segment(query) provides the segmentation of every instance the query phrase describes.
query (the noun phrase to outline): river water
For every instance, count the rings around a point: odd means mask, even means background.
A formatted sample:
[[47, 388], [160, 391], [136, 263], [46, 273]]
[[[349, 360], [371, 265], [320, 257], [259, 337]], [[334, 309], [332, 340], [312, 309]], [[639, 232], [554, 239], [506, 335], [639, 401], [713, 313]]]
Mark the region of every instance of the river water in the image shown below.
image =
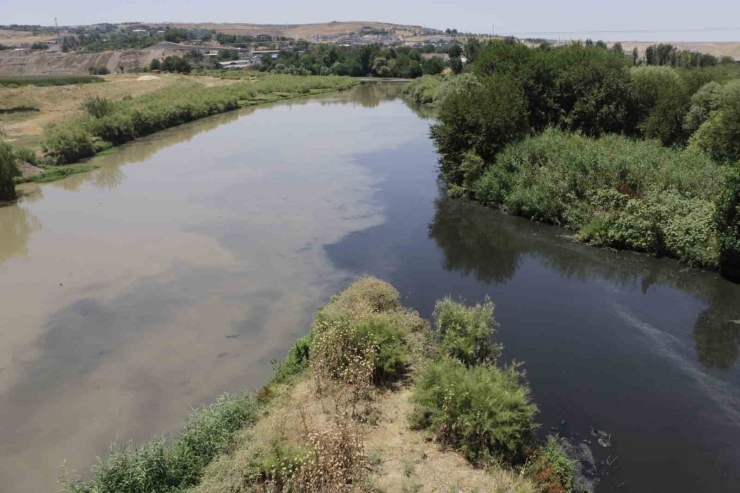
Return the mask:
[[[94, 159], [101, 169], [51, 184], [23, 186], [21, 201], [0, 211], [0, 492], [56, 491], [62, 463], [68, 470], [85, 471], [112, 442], [141, 441], [180, 427], [190, 408], [213, 400], [219, 393], [257, 387], [271, 376], [271, 360], [285, 355], [292, 342], [309, 330], [312, 312], [359, 274], [372, 274], [394, 283], [407, 303], [429, 317], [436, 300], [447, 295], [473, 302], [489, 297], [496, 303], [497, 339], [504, 344], [504, 358], [523, 362], [539, 409], [542, 436], [552, 427], [578, 441], [588, 439], [598, 460], [617, 459], [598, 491], [732, 492], [740, 489], [740, 289], [710, 273], [691, 270], [672, 261], [572, 244], [559, 229], [514, 218], [466, 202], [446, 200], [436, 173], [436, 156], [428, 135], [430, 120], [395, 97], [396, 84], [369, 84], [346, 93], [253, 108], [199, 121], [132, 143], [115, 154]], [[590, 425], [612, 433], [612, 446], [602, 449], [589, 434]]]

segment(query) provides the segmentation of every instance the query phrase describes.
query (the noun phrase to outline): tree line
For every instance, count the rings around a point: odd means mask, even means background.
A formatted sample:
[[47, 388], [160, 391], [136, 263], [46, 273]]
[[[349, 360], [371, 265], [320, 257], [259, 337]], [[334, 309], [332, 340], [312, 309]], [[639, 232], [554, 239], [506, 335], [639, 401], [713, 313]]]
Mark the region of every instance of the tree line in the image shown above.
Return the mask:
[[720, 269], [729, 277], [740, 279], [740, 77], [740, 66], [721, 64], [688, 68], [645, 64], [635, 67], [630, 57], [602, 43], [576, 43], [556, 48], [545, 45], [532, 49], [514, 40], [480, 44], [464, 74], [431, 82], [426, 78], [410, 85], [407, 93], [437, 104], [438, 120], [431, 133], [441, 156], [440, 165], [453, 195], [465, 195], [516, 214], [573, 228], [584, 242], [671, 256], [694, 265]]

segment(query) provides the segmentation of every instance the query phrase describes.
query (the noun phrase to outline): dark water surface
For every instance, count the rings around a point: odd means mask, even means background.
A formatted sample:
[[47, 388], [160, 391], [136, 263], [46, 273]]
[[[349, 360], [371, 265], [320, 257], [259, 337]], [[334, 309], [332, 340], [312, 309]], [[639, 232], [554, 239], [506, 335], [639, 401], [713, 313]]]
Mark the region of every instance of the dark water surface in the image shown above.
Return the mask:
[[429, 123], [394, 96], [393, 84], [375, 84], [342, 94], [251, 109], [196, 122], [126, 146], [121, 153], [95, 159], [101, 170], [53, 184], [27, 186], [19, 204], [0, 209], [0, 492], [54, 491], [63, 459], [71, 469], [84, 470], [114, 441], [141, 440], [180, 427], [189, 408], [210, 401], [221, 392], [258, 386], [271, 375], [270, 359], [284, 355], [292, 342], [309, 329], [311, 313], [356, 275], [369, 273], [392, 282], [412, 306], [428, 317], [437, 299], [447, 295], [473, 302], [493, 299], [506, 359], [524, 361], [545, 433], [553, 426], [587, 439], [590, 425], [612, 432], [612, 447], [593, 446], [598, 459], [618, 458], [600, 491], [661, 492], [740, 492], [740, 288], [708, 273], [690, 270], [671, 261], [574, 245], [561, 236], [565, 231], [510, 217], [475, 205], [443, 198], [435, 173], [436, 157], [427, 135]]

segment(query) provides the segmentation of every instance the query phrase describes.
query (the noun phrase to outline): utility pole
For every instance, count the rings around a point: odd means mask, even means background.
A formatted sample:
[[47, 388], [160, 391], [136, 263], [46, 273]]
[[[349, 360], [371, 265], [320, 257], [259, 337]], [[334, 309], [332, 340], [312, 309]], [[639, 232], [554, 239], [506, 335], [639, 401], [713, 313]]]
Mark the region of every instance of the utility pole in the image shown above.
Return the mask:
[[55, 19], [55, 24], [57, 36], [57, 42], [59, 46], [60, 50], [61, 50], [61, 45], [62, 45], [61, 41], [59, 28], [56, 16]]

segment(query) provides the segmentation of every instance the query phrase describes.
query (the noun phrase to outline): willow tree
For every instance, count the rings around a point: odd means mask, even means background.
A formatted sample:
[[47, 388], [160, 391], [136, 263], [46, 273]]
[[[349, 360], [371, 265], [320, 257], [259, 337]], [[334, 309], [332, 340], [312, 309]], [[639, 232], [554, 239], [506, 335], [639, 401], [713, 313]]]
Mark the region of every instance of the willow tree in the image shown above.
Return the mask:
[[15, 186], [13, 178], [19, 174], [18, 170], [15, 163], [15, 156], [11, 146], [5, 142], [0, 141], [0, 201], [7, 201], [14, 200], [17, 198], [15, 190]]

